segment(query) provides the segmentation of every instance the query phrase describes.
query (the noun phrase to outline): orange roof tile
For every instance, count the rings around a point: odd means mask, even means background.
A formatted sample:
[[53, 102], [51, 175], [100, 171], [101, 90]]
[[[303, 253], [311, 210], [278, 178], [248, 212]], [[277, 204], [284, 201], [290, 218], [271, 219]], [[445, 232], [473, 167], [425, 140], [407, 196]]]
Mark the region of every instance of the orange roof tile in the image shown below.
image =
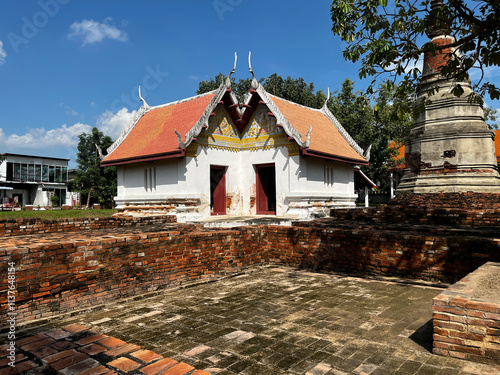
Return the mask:
[[366, 164], [366, 160], [353, 148], [327, 116], [320, 110], [310, 108], [290, 102], [269, 94], [269, 96], [292, 126], [304, 137], [312, 126], [309, 150], [320, 152], [348, 159], [358, 160], [362, 163]]
[[152, 108], [141, 117], [122, 142], [113, 152], [105, 157], [102, 164], [108, 164], [128, 160], [139, 159], [171, 153], [179, 150], [177, 138], [174, 129], [178, 131], [182, 137], [193, 127], [200, 118], [215, 94], [213, 91], [204, 95]]

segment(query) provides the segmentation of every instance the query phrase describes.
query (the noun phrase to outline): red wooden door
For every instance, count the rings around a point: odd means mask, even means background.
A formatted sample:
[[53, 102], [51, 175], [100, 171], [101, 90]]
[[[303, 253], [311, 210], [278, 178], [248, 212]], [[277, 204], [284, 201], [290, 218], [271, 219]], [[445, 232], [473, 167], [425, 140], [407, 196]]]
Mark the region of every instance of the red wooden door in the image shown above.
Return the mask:
[[226, 187], [225, 176], [226, 168], [218, 166], [210, 166], [210, 197], [211, 215], [226, 215]]
[[276, 215], [276, 185], [275, 168], [274, 164], [269, 164], [267, 165], [260, 165], [256, 166], [256, 208], [257, 214], [270, 215]]

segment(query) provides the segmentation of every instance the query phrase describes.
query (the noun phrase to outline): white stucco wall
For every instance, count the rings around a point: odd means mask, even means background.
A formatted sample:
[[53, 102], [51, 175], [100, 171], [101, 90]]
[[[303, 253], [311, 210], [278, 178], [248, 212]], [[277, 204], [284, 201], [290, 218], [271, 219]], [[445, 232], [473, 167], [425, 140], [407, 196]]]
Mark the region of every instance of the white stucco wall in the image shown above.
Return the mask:
[[[301, 217], [310, 216], [315, 204], [329, 202], [326, 206], [342, 205], [353, 205], [356, 198], [354, 191], [354, 173], [352, 165], [310, 157], [294, 156], [288, 157], [288, 149], [284, 147], [258, 151], [244, 150], [238, 152], [198, 147], [197, 157], [187, 157], [183, 159], [168, 159], [151, 163], [145, 163], [126, 165], [118, 168], [118, 195], [116, 199], [119, 208], [125, 208], [125, 204], [134, 205], [153, 205], [164, 204], [174, 200], [190, 199], [199, 201], [196, 215], [192, 212], [193, 216], [206, 217], [210, 215], [210, 166], [226, 166], [226, 195], [231, 198], [231, 205], [227, 210], [227, 215], [256, 215], [256, 205], [251, 206], [251, 201], [256, 195], [256, 165], [274, 163], [276, 174], [276, 215], [290, 214]], [[154, 167], [156, 179], [155, 188], [151, 188], [149, 179], [145, 183], [145, 169], [151, 171]], [[325, 166], [332, 167], [332, 183], [325, 183]]]

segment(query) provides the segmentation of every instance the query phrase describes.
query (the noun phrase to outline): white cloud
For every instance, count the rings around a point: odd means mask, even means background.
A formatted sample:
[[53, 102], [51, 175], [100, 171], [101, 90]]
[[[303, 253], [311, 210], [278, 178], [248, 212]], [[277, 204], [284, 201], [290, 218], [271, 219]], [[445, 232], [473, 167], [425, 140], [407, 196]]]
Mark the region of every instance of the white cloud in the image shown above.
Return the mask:
[[59, 106], [65, 109], [65, 113], [69, 115], [78, 116], [79, 114], [78, 112], [73, 109], [68, 105], [64, 103], [60, 102], [62, 103], [59, 103]]
[[72, 39], [78, 39], [82, 41], [82, 45], [90, 44], [100, 42], [107, 38], [120, 41], [127, 41], [128, 36], [124, 31], [120, 30], [114, 25], [110, 23], [112, 19], [107, 17], [102, 24], [93, 20], [83, 20], [80, 22], [74, 22], [70, 27], [70, 32], [67, 36]]
[[96, 126], [106, 135], [110, 136], [114, 140], [118, 137], [131, 121], [137, 112], [136, 110], [129, 112], [127, 108], [124, 107], [115, 113], [109, 110], [108, 110], [100, 115], [96, 122]]
[[44, 128], [33, 128], [23, 135], [13, 134], [7, 136], [0, 127], [0, 146], [9, 150], [14, 151], [21, 149], [29, 149], [33, 150], [48, 149], [52, 149], [55, 147], [76, 147], [78, 143], [78, 135], [85, 132], [89, 133], [92, 128], [90, 125], [79, 123], [77, 123], [69, 127], [65, 124], [58, 128], [47, 130]]
[[198, 81], [199, 80], [199, 76], [195, 75], [191, 75], [187, 78], [189, 79]]
[[0, 39], [0, 64], [1, 66], [4, 62], [5, 64], [5, 59], [7, 55], [5, 50], [3, 48], [3, 43]]

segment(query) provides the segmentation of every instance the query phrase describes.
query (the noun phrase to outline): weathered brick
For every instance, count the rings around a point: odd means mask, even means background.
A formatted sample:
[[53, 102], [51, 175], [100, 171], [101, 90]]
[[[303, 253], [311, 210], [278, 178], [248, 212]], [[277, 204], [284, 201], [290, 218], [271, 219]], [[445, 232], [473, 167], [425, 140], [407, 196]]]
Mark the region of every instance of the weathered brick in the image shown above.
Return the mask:
[[163, 359], [163, 356], [159, 355], [154, 352], [147, 350], [142, 349], [134, 352], [130, 353], [131, 356], [137, 359], [146, 364], [147, 364], [159, 359]]
[[137, 369], [141, 366], [141, 364], [134, 361], [125, 357], [121, 357], [109, 362], [108, 361], [108, 365], [113, 367], [121, 371], [126, 373]]
[[113, 348], [127, 344], [125, 341], [118, 339], [114, 337], [107, 337], [103, 339], [102, 339], [97, 342], [97, 344], [107, 347], [109, 349]]
[[169, 358], [165, 358], [163, 359], [155, 362], [147, 366], [143, 367], [140, 371], [142, 373], [146, 375], [155, 375], [160, 373], [173, 366], [179, 362]]

